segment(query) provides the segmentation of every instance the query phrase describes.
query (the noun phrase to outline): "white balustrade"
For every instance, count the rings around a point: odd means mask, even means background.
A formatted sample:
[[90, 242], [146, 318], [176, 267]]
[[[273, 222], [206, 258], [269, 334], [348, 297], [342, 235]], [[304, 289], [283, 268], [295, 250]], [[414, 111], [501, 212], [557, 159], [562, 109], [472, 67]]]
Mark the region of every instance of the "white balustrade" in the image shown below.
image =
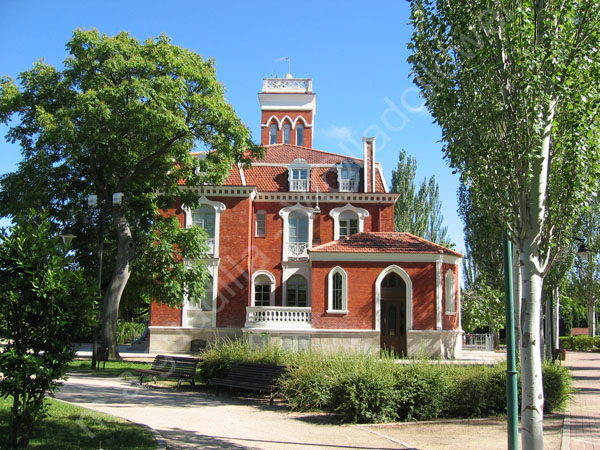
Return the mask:
[[355, 179], [342, 179], [340, 182], [340, 192], [356, 192], [358, 187], [358, 181]]
[[246, 307], [246, 319], [245, 328], [282, 329], [311, 329], [311, 307]]
[[308, 257], [307, 248], [308, 250], [309, 246], [307, 242], [299, 242], [295, 243], [288, 243], [288, 257], [296, 258], [303, 257]]
[[263, 80], [263, 92], [297, 92], [312, 93], [312, 79], [281, 78], [267, 78]]
[[291, 180], [290, 191], [295, 192], [306, 192], [308, 189], [308, 180], [304, 179], [299, 179], [295, 180]]

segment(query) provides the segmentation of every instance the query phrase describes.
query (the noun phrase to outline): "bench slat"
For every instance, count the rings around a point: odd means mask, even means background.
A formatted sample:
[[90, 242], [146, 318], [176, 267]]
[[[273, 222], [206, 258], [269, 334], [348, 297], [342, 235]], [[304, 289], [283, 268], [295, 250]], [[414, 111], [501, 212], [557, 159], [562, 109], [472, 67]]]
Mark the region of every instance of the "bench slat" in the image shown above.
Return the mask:
[[157, 355], [154, 360], [151, 369], [136, 369], [136, 371], [140, 376], [140, 384], [142, 384], [144, 376], [148, 375], [153, 377], [156, 383], [156, 377], [167, 378], [178, 378], [178, 388], [179, 388], [183, 379], [190, 379], [192, 385], [196, 384], [194, 379], [197, 367], [202, 360], [197, 358], [182, 357], [163, 355]]

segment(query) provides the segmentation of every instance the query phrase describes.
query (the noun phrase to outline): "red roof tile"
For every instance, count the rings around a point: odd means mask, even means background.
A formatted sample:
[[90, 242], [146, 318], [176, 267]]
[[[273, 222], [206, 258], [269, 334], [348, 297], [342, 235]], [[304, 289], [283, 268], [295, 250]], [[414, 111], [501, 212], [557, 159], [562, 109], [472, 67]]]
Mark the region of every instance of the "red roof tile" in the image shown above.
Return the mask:
[[265, 150], [264, 158], [255, 162], [289, 164], [298, 158], [304, 159], [308, 164], [336, 164], [346, 160], [352, 160], [358, 164], [362, 163], [362, 159], [355, 158], [344, 155], [327, 152], [310, 148], [286, 144], [277, 144], [273, 145], [264, 146]]
[[450, 249], [411, 234], [403, 232], [362, 232], [334, 241], [314, 247], [308, 251], [311, 253], [383, 253], [444, 254], [453, 256], [462, 257], [463, 255]]

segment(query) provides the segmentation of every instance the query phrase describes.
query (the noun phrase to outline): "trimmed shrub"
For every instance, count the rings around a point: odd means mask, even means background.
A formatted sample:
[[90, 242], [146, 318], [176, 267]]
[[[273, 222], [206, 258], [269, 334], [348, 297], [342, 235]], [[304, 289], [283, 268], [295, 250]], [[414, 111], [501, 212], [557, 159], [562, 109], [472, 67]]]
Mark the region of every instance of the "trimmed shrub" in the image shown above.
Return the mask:
[[596, 336], [592, 337], [583, 335], [578, 336], [560, 337], [560, 347], [567, 350], [576, 351], [589, 351], [596, 352], [600, 351], [600, 336]]
[[568, 400], [569, 400], [572, 392], [572, 378], [569, 372], [568, 368], [554, 363], [550, 361], [546, 361], [543, 365], [544, 406], [544, 412], [547, 413], [564, 410]]
[[398, 393], [397, 415], [400, 420], [427, 420], [439, 417], [443, 413], [446, 397], [449, 391], [448, 387], [452, 379], [448, 375], [451, 369], [449, 366], [433, 365], [426, 362], [415, 362], [410, 364], [399, 366], [395, 374], [396, 389]]

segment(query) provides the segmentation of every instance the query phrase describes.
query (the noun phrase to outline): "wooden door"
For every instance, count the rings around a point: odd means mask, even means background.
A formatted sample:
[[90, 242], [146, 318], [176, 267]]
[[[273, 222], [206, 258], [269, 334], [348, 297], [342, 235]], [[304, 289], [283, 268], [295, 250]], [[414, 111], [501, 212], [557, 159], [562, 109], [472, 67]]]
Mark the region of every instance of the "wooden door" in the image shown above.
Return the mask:
[[406, 355], [406, 286], [403, 280], [396, 273], [391, 273], [383, 279], [381, 286], [381, 334], [380, 343], [382, 349], [392, 350], [399, 355]]

